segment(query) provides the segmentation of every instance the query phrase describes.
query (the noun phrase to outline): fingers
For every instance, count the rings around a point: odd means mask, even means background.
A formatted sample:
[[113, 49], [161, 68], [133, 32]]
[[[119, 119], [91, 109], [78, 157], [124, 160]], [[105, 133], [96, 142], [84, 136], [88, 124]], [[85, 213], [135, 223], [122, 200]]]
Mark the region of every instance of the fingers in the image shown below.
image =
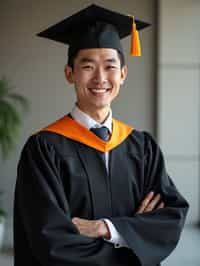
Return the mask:
[[147, 195], [141, 203], [137, 211], [137, 213], [143, 213], [146, 208], [154, 196], [154, 192], [152, 190], [151, 192], [147, 194]]
[[164, 202], [161, 202], [157, 207], [157, 209], [161, 209], [164, 208]]
[[75, 225], [79, 224], [80, 220], [78, 217], [74, 217], [73, 219], [72, 217], [72, 221]]
[[161, 195], [159, 194], [155, 194], [152, 190], [151, 192], [147, 194], [147, 195], [142, 202], [139, 207], [137, 211], [137, 213], [142, 213], [152, 211], [158, 209], [164, 208], [164, 203], [165, 202], [161, 201]]
[[145, 212], [151, 211], [155, 209], [156, 205], [160, 202], [161, 198], [160, 194], [157, 194], [151, 201], [147, 206], [144, 211]]
[[108, 235], [107, 232], [107, 228], [103, 221], [101, 220], [89, 220], [76, 217], [72, 218], [72, 224], [73, 222], [78, 229], [81, 235], [84, 235], [90, 237], [99, 238], [97, 237], [102, 237], [102, 234], [106, 236]]

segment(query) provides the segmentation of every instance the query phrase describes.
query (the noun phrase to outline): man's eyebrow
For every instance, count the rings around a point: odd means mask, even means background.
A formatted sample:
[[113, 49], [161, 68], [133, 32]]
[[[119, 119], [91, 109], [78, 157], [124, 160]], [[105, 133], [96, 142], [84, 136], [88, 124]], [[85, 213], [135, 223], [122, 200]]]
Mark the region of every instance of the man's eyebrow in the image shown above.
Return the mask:
[[82, 59], [81, 57], [80, 63], [93, 63], [96, 61], [91, 58], [85, 57], [84, 57]]
[[109, 58], [104, 61], [106, 62], [113, 63], [117, 63], [117, 62], [116, 58]]
[[[82, 64], [87, 63], [95, 63], [95, 60], [91, 58], [87, 57], [84, 57], [80, 59], [80, 63]], [[103, 61], [106, 63], [117, 63], [117, 62], [116, 58], [112, 57], [114, 58], [108, 58]]]

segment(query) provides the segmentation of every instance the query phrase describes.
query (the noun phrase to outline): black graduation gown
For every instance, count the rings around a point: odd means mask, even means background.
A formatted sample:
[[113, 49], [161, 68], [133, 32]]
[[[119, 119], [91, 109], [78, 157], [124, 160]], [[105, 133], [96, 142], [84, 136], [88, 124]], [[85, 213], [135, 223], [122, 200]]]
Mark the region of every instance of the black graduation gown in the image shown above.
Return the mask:
[[[52, 132], [41, 132], [30, 137], [23, 149], [18, 167], [18, 174], [15, 191], [14, 216], [14, 234], [15, 266], [27, 265], [32, 266], [150, 266], [159, 265], [162, 260], [170, 254], [178, 242], [189, 205], [177, 190], [172, 181], [166, 172], [162, 153], [152, 137], [147, 133], [134, 130], [122, 143], [110, 151], [109, 171], [108, 175], [103, 161], [98, 151], [81, 143]], [[96, 239], [81, 235], [71, 221], [74, 216], [82, 218], [92, 219], [106, 218], [110, 219], [127, 243], [129, 248], [115, 248], [113, 244], [107, 242], [100, 238]], [[166, 207], [143, 214], [137, 214], [136, 210], [146, 195], [151, 190], [161, 194]]]

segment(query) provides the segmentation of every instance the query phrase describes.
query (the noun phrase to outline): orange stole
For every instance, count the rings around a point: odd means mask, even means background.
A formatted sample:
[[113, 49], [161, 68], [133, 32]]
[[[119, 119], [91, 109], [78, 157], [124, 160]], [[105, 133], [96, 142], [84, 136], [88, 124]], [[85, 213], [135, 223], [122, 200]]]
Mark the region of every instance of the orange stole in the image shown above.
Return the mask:
[[106, 152], [111, 150], [116, 147], [124, 141], [133, 130], [133, 128], [115, 119], [112, 120], [113, 124], [113, 131], [110, 140], [105, 142], [99, 138], [93, 133], [88, 129], [83, 126], [68, 116], [65, 116], [60, 119], [56, 121], [48, 126], [42, 129], [41, 131], [48, 131], [53, 132], [59, 134], [76, 141], [82, 143], [86, 145], [102, 152]]

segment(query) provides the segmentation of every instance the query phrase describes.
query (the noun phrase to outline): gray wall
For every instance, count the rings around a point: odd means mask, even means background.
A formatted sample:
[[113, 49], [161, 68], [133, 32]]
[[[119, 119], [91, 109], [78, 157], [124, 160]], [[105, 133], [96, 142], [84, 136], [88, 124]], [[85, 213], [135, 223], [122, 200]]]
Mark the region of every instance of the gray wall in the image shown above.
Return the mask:
[[[8, 161], [4, 162], [0, 161], [0, 186], [4, 191], [4, 205], [8, 213], [7, 229], [11, 227], [12, 223], [13, 194], [16, 177], [16, 168], [22, 147], [29, 135], [66, 113], [69, 112], [74, 101], [74, 94], [73, 89], [65, 82], [63, 68], [66, 62], [66, 56], [67, 52], [66, 47], [60, 44], [40, 38], [36, 37], [35, 34], [65, 17], [92, 3], [91, 1], [77, 0], [70, 1], [62, 0], [58, 1], [48, 0], [39, 1], [15, 0], [0, 1], [0, 7], [1, 13], [0, 20], [1, 30], [0, 53], [0, 76], [5, 75], [9, 78], [14, 86], [16, 91], [22, 94], [31, 100], [31, 112], [25, 116], [20, 138], [17, 141], [17, 145], [16, 150]], [[92, 1], [103, 6], [129, 14], [133, 14], [142, 19], [152, 23], [152, 27], [142, 32], [141, 36], [143, 49], [143, 57], [139, 58], [132, 58], [128, 56], [129, 50], [129, 37], [122, 42], [127, 52], [127, 62], [129, 69], [129, 76], [122, 90], [120, 96], [113, 105], [113, 109], [116, 117], [120, 118], [138, 128], [144, 129], [154, 133], [155, 126], [154, 125], [155, 121], [154, 117], [155, 97], [154, 75], [155, 71], [155, 40], [154, 35], [156, 26], [154, 22], [155, 14], [155, 1], [146, 0], [134, 1], [109, 0], [105, 1]], [[12, 242], [12, 232], [7, 234], [7, 242]]]
[[199, 159], [200, 151], [200, 144], [199, 142], [200, 136], [200, 54], [199, 50], [200, 44], [200, 23], [199, 19], [200, 11], [200, 0], [194, 0], [186, 1], [180, 0], [160, 0], [159, 17], [159, 66], [158, 111], [158, 136], [160, 144], [166, 156], [169, 172], [174, 178], [178, 187], [188, 200], [190, 204], [190, 209], [187, 221], [189, 223], [195, 223], [199, 222], [200, 200], [199, 175], [200, 163]]

